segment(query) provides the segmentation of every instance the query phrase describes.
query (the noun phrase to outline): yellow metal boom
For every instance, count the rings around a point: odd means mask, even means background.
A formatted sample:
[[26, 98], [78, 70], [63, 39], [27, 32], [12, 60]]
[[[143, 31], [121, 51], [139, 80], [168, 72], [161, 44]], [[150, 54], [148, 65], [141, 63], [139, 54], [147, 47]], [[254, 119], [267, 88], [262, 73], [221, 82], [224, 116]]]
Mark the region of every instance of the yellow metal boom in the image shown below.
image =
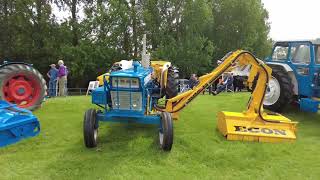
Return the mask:
[[164, 111], [172, 113], [176, 113], [183, 109], [188, 104], [201, 92], [212, 83], [220, 76], [234, 65], [242, 66], [251, 65], [251, 69], [248, 83], [252, 85], [253, 78], [257, 75], [259, 77], [255, 88], [253, 91], [246, 111], [242, 113], [228, 112], [219, 112], [218, 117], [218, 128], [223, 135], [229, 140], [265, 141], [267, 142], [290, 141], [296, 139], [295, 133], [296, 131], [296, 122], [292, 122], [287, 118], [279, 114], [268, 114], [263, 111], [263, 101], [268, 82], [271, 76], [272, 70], [265, 64], [248, 51], [239, 50], [229, 53], [222, 59], [222, 63], [210, 73], [200, 77], [199, 79], [199, 83], [196, 87], [173, 98], [167, 100], [165, 108], [156, 106], [155, 109], [159, 111]]
[[[252, 66], [252, 71], [257, 70], [260, 72], [254, 72], [262, 74], [259, 78], [257, 83], [257, 87], [252, 96], [254, 100], [249, 107], [250, 111], [254, 111], [252, 110], [259, 108], [252, 105], [260, 104], [260, 100], [262, 101], [264, 97], [264, 93], [268, 79], [271, 75], [272, 70], [266, 65], [262, 62], [254, 57], [250, 52], [239, 50], [228, 54], [222, 59], [222, 63], [210, 73], [200, 77], [199, 80], [199, 84], [191, 90], [185, 92], [173, 98], [167, 100], [166, 107], [164, 108], [156, 107], [157, 110], [173, 113], [177, 112], [181, 110], [189, 103], [201, 92], [207, 87], [211, 84], [220, 76], [230, 68], [237, 62], [240, 66], [251, 64]], [[262, 83], [263, 85], [258, 86]]]

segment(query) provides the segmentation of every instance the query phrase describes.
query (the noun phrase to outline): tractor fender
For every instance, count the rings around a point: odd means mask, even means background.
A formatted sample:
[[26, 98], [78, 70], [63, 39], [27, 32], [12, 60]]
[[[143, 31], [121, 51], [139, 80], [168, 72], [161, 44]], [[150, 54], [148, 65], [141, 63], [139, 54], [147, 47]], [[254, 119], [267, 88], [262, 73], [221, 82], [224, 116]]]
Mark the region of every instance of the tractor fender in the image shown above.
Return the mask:
[[272, 68], [276, 67], [280, 67], [283, 71], [287, 72], [289, 76], [291, 79], [291, 81], [293, 85], [293, 91], [294, 95], [298, 95], [298, 82], [295, 75], [293, 70], [288, 64], [273, 62], [266, 62], [266, 64]]

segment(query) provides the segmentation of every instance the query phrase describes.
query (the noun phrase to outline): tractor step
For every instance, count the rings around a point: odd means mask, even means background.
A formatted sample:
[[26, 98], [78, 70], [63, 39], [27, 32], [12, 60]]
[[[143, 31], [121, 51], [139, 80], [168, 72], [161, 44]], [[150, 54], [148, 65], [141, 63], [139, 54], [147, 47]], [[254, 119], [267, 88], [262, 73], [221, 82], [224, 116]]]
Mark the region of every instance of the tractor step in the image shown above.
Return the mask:
[[37, 118], [28, 110], [20, 108], [15, 105], [8, 103], [5, 101], [0, 101], [0, 147], [2, 147], [10, 144], [15, 143], [23, 139], [28, 137], [32, 137], [38, 135], [40, 131], [40, 124]]
[[221, 133], [229, 140], [247, 141], [268, 142], [290, 142], [295, 141], [296, 137], [296, 127], [297, 123], [291, 121], [285, 117], [278, 114], [272, 115], [265, 115], [263, 116], [265, 120], [263, 120], [257, 115], [253, 116], [249, 116], [244, 113], [226, 112], [218, 112], [218, 128]]

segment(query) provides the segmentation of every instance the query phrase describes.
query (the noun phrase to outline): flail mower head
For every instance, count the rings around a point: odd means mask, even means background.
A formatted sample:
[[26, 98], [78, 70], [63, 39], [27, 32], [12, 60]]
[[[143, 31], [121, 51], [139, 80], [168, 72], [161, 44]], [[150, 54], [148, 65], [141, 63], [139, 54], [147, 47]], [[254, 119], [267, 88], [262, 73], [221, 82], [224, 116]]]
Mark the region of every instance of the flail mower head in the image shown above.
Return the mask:
[[[241, 113], [223, 111], [218, 113], [218, 130], [229, 140], [249, 141], [268, 142], [291, 142], [296, 140], [297, 123], [277, 113], [269, 112], [264, 112], [263, 103], [268, 86], [268, 82], [272, 76], [272, 69], [266, 65], [263, 61], [257, 59], [255, 56], [248, 52], [240, 51], [238, 56], [238, 65], [241, 66], [250, 64], [251, 68], [247, 83], [252, 84], [253, 80], [257, 76], [257, 81], [247, 105], [247, 110]], [[226, 59], [228, 60], [236, 59], [230, 56]]]
[[243, 113], [231, 112], [222, 111], [218, 113], [218, 128], [221, 133], [229, 140], [246, 141], [269, 142], [292, 142], [296, 140], [297, 122], [292, 122], [287, 118], [279, 114], [269, 114], [264, 113], [263, 118], [256, 114], [251, 114], [244, 112]]
[[25, 138], [30, 137], [36, 136], [40, 131], [40, 125], [38, 119], [28, 110], [20, 108], [15, 105], [8, 103], [5, 101], [0, 101], [0, 147], [2, 147], [10, 144], [15, 143]]

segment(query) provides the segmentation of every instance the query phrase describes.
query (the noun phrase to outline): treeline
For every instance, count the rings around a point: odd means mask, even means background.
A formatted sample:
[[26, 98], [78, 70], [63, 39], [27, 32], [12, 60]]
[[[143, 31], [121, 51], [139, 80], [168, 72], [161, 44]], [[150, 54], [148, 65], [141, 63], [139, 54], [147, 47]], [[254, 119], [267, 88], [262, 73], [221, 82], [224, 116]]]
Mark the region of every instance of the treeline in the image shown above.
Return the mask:
[[[152, 54], [152, 58], [169, 60], [179, 67], [182, 76], [187, 77], [191, 73], [204, 74], [212, 69], [217, 59], [221, 58], [225, 53], [237, 49], [246, 49], [252, 51], [259, 57], [264, 57], [270, 49], [271, 41], [267, 36], [269, 31], [268, 14], [260, 0], [0, 0], [0, 58], [33, 63], [35, 67], [45, 74], [49, 68], [49, 64], [56, 63], [58, 59], [63, 59], [70, 70], [69, 86], [76, 87], [86, 87], [89, 80], [95, 79], [96, 76], [104, 72], [117, 60], [138, 58], [142, 47], [141, 40], [143, 34], [147, 34], [148, 51]], [[70, 16], [61, 21], [58, 17], [63, 16], [59, 13], [70, 14]], [[53, 14], [53, 7], [58, 7], [61, 12]]]

